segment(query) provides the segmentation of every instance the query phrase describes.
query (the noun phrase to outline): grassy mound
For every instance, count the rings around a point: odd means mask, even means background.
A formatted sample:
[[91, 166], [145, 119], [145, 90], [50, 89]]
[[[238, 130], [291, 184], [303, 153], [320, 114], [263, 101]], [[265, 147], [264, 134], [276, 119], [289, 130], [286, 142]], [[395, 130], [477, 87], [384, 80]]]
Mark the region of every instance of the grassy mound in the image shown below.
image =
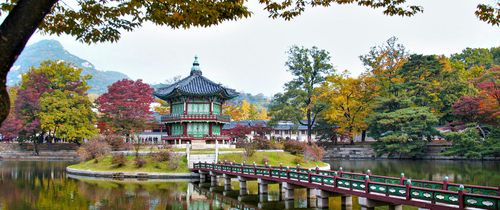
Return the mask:
[[326, 166], [328, 164], [321, 161], [310, 161], [303, 158], [305, 157], [293, 155], [287, 152], [256, 152], [250, 157], [246, 158], [242, 153], [224, 154], [219, 154], [219, 160], [222, 161], [226, 160], [235, 163], [241, 163], [244, 161], [248, 164], [253, 164], [254, 161], [258, 165], [263, 165], [267, 161], [269, 165], [275, 166], [279, 166], [281, 162], [285, 166], [296, 167], [298, 163], [302, 167], [308, 168], [312, 168], [318, 165], [319, 167]]
[[119, 167], [113, 164], [112, 163], [112, 156], [111, 155], [100, 158], [97, 163], [93, 160], [86, 161], [81, 163], [69, 166], [69, 168], [81, 170], [90, 170], [100, 172], [134, 172], [157, 173], [186, 173], [190, 171], [187, 167], [187, 162], [186, 157], [179, 158], [178, 168], [173, 169], [170, 167], [168, 162], [158, 162], [154, 160], [150, 157], [141, 157], [146, 160], [146, 164], [142, 167], [139, 168], [134, 165], [134, 160], [135, 156], [126, 156], [126, 162], [124, 166]]

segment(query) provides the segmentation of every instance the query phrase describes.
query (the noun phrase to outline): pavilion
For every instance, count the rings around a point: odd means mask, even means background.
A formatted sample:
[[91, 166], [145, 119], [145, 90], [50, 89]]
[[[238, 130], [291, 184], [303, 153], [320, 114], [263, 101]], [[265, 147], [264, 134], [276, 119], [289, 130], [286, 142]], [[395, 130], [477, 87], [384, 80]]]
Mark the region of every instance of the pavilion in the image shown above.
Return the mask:
[[168, 144], [181, 144], [204, 145], [215, 144], [216, 142], [224, 144], [231, 137], [221, 135], [223, 125], [230, 122], [230, 116], [223, 114], [222, 106], [224, 102], [237, 96], [240, 94], [233, 89], [227, 88], [210, 80], [203, 76], [196, 56], [191, 69], [190, 75], [171, 85], [162, 88], [158, 88], [154, 93], [155, 96], [167, 102], [170, 106], [170, 114], [161, 116], [161, 122], [165, 124], [168, 135], [161, 138]]

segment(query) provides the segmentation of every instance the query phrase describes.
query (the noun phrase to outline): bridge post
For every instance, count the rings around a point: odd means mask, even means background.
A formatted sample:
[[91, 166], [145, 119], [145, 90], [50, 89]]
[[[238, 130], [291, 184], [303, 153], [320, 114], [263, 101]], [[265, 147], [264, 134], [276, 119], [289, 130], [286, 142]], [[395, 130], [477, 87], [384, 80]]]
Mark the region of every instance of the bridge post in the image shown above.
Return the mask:
[[247, 192], [247, 179], [245, 177], [239, 176], [238, 177], [238, 178], [240, 186], [239, 195], [245, 195], [249, 194]]
[[390, 204], [388, 209], [391, 210], [403, 210], [403, 206], [402, 205], [392, 204]]
[[352, 196], [350, 195], [341, 195], [341, 205], [345, 207], [350, 206], [352, 206], [353, 205], [352, 200]]
[[211, 170], [210, 172], [211, 184], [211, 188], [214, 187], [218, 186], [217, 185], [217, 177], [216, 173], [212, 172]]
[[282, 182], [283, 190], [285, 193], [285, 198], [283, 199], [288, 200], [293, 200], [294, 198], [294, 192], [295, 186], [290, 184], [286, 182]]
[[267, 180], [264, 180], [260, 178], [258, 180], [258, 187], [259, 195], [266, 194], [267, 196], [268, 192], [268, 184], [269, 184]]
[[361, 206], [361, 210], [375, 210], [376, 202], [374, 200], [362, 197], [359, 197], [358, 200], [359, 205]]
[[206, 177], [207, 173], [208, 172], [206, 172], [199, 170], [198, 171], [200, 178], [200, 182], [202, 183], [206, 182], [206, 181], [207, 175]]
[[319, 189], [317, 189], [316, 192], [316, 207], [319, 208], [328, 208], [329, 206], [329, 197], [331, 194], [332, 193]]
[[224, 191], [230, 191], [232, 187], [231, 186], [231, 177], [229, 175], [225, 174], [223, 175], [224, 179]]

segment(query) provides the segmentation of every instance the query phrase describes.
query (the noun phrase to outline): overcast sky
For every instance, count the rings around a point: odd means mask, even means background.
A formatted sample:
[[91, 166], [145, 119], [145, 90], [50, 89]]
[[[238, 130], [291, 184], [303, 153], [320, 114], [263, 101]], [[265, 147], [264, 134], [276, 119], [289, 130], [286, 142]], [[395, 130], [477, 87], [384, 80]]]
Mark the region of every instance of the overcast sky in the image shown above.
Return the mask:
[[267, 13], [262, 10], [260, 5], [252, 5], [253, 16], [243, 20], [228, 22], [208, 28], [194, 28], [186, 30], [176, 30], [166, 27], [161, 27], [148, 24], [130, 33], [123, 33], [120, 41], [116, 43], [101, 43], [89, 45], [80, 43], [68, 36], [59, 37], [36, 34], [30, 39], [30, 44], [43, 39], [58, 39], [68, 51], [93, 63], [98, 69], [119, 71], [125, 73], [134, 79], [141, 79], [150, 83], [158, 83], [179, 75], [188, 76], [194, 55], [199, 55], [200, 64], [203, 74], [212, 80], [238, 90], [255, 94], [260, 93], [270, 96], [282, 90], [283, 84], [291, 78], [284, 67], [286, 56], [285, 52], [291, 45], [317, 46], [330, 52], [332, 56], [332, 62], [338, 71], [348, 69], [354, 76], [365, 70], [358, 57], [368, 52], [371, 46], [379, 45], [392, 36], [396, 36], [412, 53], [449, 55], [458, 52], [467, 47], [487, 47], [500, 46], [500, 27], [494, 27], [478, 20], [474, 15], [477, 4], [483, 2], [493, 4], [493, 0], [488, 1], [468, 0], [421, 0], [412, 2], [424, 6], [424, 13], [405, 18], [384, 16], [381, 11], [352, 5], [309, 9], [302, 15], [291, 21], [274, 20], [267, 17]]

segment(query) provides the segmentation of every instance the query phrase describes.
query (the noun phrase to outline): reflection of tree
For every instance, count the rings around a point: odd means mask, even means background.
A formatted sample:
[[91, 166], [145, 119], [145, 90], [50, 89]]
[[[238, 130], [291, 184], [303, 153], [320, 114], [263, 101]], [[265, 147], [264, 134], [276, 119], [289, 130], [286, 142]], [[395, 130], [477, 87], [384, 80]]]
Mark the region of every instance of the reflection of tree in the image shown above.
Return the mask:
[[369, 168], [373, 174], [399, 177], [401, 173], [405, 173], [405, 176], [414, 179], [419, 179], [441, 181], [444, 176], [449, 176], [450, 181], [458, 183], [479, 185], [496, 186], [500, 181], [500, 174], [496, 173], [500, 170], [500, 163], [493, 161], [462, 161], [440, 160], [339, 160], [330, 163], [333, 169], [337, 169], [342, 166], [344, 171], [364, 172]]
[[187, 182], [137, 182], [129, 183], [120, 181], [98, 180], [81, 180], [67, 179], [64, 171], [68, 163], [62, 162], [3, 162], [0, 171], [1, 182], [0, 193], [0, 202], [2, 208], [11, 209], [48, 209], [52, 210], [65, 209], [90, 209], [94, 208], [99, 209], [184, 209], [186, 196], [187, 186]]

